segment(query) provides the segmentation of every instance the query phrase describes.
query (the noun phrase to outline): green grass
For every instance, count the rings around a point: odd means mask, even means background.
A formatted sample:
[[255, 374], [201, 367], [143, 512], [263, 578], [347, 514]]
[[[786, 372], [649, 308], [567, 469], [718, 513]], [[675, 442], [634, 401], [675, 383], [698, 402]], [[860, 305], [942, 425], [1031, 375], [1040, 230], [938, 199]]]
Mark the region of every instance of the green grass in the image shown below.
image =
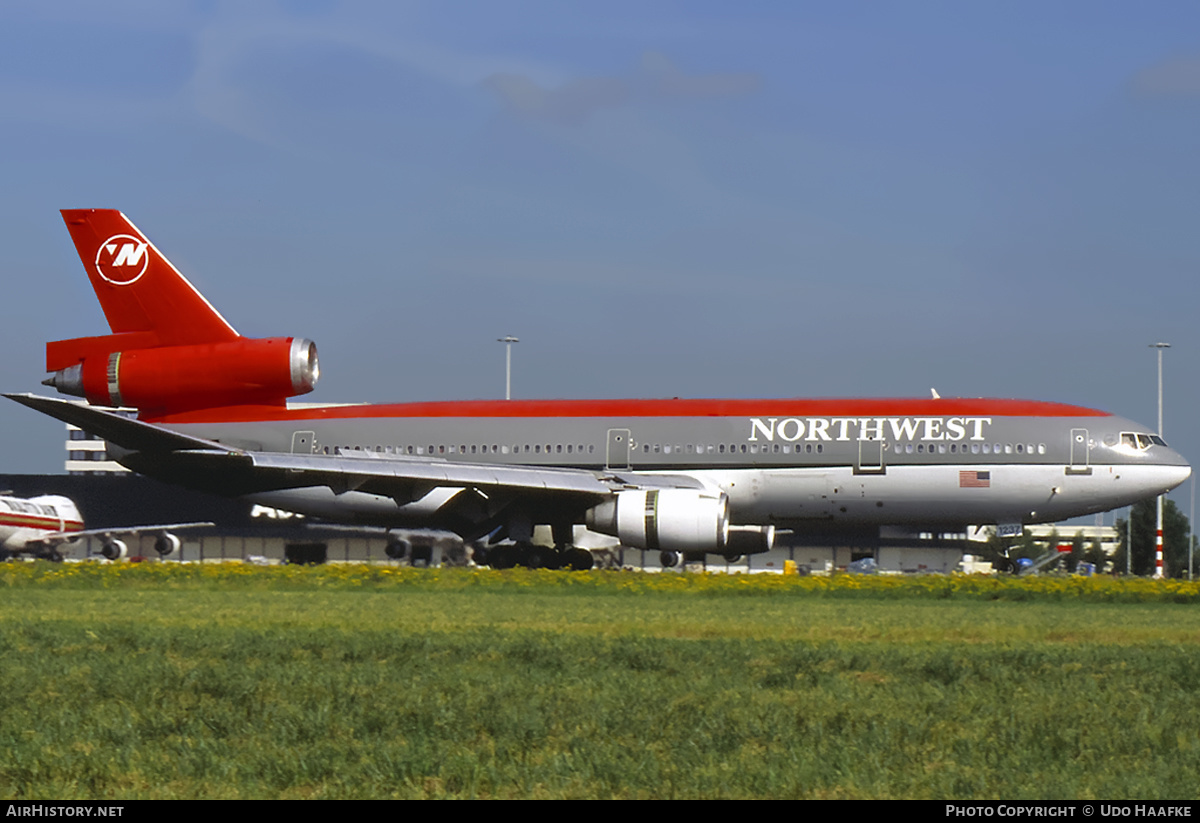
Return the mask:
[[543, 797], [1196, 798], [1200, 745], [1200, 611], [1164, 587], [1159, 598], [1102, 588], [1082, 594], [1044, 582], [1026, 584], [1026, 598], [910, 581], [904, 589], [851, 581], [824, 588], [672, 575], [414, 572], [392, 577], [354, 569], [229, 569], [201, 571], [160, 569], [35, 570], [0, 570], [0, 794], [8, 798], [349, 797]]

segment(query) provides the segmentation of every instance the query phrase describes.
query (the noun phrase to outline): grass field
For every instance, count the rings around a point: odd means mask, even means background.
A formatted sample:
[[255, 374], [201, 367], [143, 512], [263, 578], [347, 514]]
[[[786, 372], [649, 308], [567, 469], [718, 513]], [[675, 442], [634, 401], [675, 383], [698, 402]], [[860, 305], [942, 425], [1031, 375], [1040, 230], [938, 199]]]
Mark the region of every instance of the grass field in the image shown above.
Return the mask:
[[381, 569], [365, 567], [285, 568], [10, 564], [0, 568], [0, 794], [8, 798], [693, 797], [1195, 799], [1200, 763], [1200, 587], [1170, 582], [1057, 579], [1003, 581], [975, 578], [806, 578]]

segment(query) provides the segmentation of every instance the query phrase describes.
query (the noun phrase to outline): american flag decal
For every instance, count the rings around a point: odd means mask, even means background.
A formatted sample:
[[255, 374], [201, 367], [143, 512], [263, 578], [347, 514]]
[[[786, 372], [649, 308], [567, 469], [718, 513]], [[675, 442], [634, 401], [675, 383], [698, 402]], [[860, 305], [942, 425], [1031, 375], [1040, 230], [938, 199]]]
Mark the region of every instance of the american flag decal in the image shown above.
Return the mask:
[[990, 488], [990, 471], [959, 471], [959, 482], [960, 488]]

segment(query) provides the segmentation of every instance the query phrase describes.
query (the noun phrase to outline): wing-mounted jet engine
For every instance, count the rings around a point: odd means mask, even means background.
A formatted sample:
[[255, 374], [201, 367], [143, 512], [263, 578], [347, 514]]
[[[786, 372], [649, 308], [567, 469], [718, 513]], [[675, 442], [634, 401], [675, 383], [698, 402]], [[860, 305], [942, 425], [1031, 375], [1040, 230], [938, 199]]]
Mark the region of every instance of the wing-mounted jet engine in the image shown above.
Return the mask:
[[724, 552], [729, 533], [728, 499], [722, 494], [714, 494], [688, 489], [649, 489], [622, 491], [589, 510], [586, 515], [586, 526], [590, 530], [616, 537], [625, 545], [642, 549], [687, 552]]

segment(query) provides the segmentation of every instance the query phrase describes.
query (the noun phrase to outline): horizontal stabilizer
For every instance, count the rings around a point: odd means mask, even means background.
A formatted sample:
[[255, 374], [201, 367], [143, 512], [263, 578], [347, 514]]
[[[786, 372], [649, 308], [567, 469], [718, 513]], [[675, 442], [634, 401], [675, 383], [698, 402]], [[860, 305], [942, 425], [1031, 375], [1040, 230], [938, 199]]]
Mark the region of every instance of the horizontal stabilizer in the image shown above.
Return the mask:
[[24, 393], [11, 393], [4, 396], [21, 404], [79, 428], [129, 451], [144, 452], [168, 452], [184, 450], [213, 450], [229, 452], [234, 450], [215, 442], [180, 434], [159, 426], [128, 418], [118, 414], [78, 403]]

